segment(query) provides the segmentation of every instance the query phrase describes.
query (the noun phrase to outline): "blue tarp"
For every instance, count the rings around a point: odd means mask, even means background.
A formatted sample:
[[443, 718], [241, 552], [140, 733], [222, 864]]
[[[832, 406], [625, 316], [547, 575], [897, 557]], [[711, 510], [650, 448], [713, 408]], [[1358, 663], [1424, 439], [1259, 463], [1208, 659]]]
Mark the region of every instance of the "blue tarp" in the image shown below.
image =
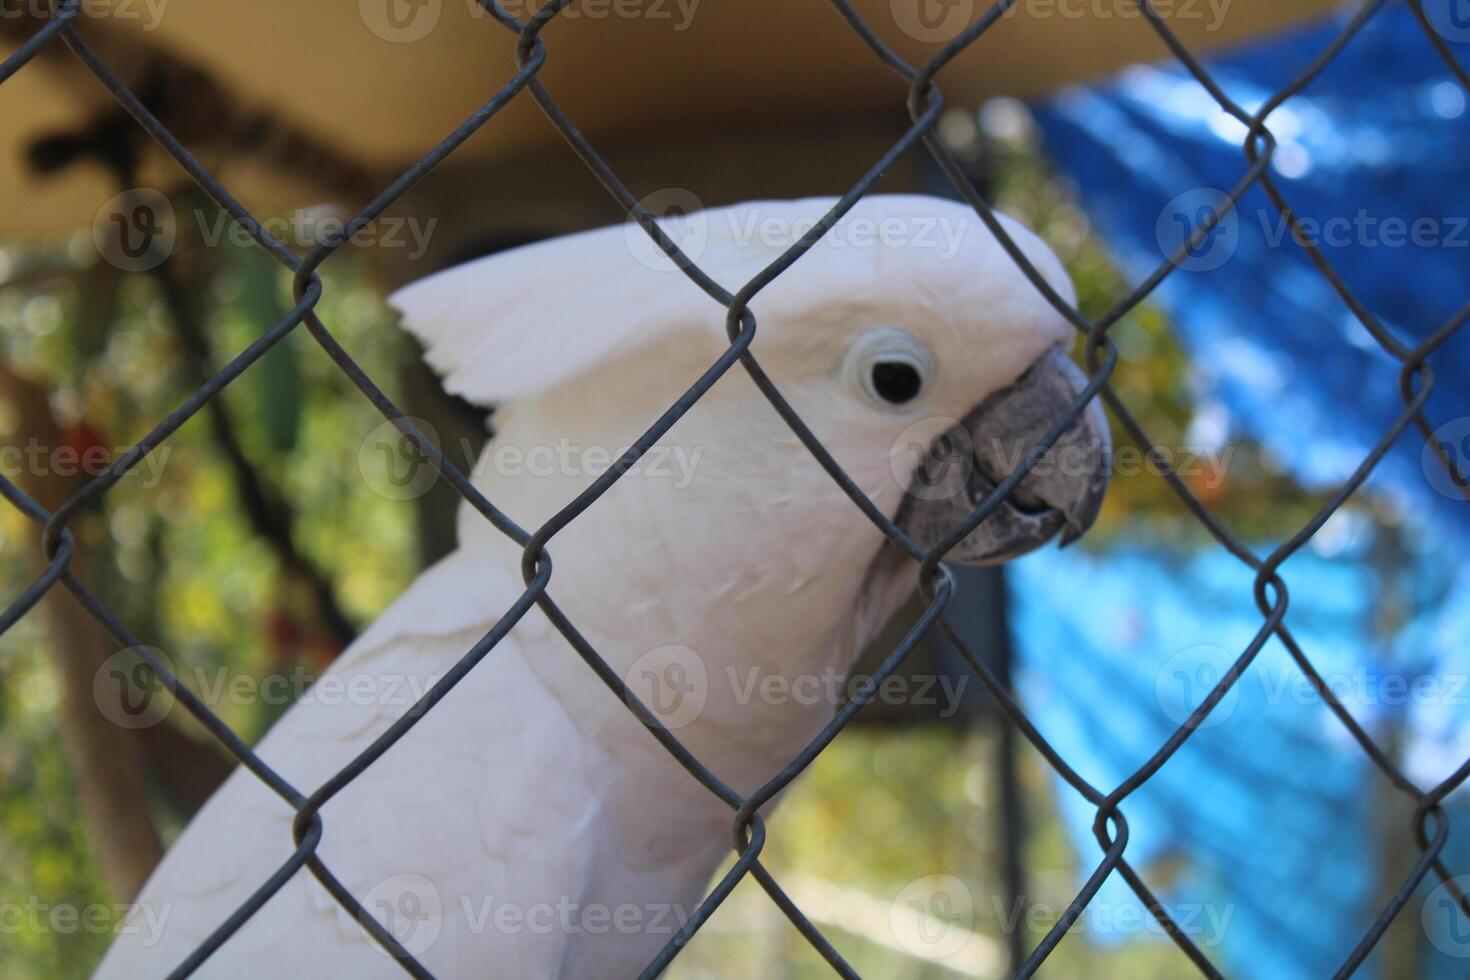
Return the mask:
[[[1222, 707], [1223, 720], [1203, 728], [1124, 805], [1133, 829], [1128, 855], [1180, 914], [1195, 914], [1195, 939], [1228, 974], [1290, 979], [1331, 975], [1362, 937], [1387, 894], [1385, 840], [1407, 848], [1408, 836], [1377, 825], [1393, 791], [1273, 640]], [[1426, 337], [1470, 300], [1470, 119], [1465, 95], [1404, 5], [1390, 5], [1302, 94], [1287, 101], [1268, 120], [1280, 143], [1273, 171], [1292, 207], [1357, 296], [1406, 344]], [[1248, 570], [1218, 549], [1187, 553], [1140, 548], [1099, 556], [1050, 552], [1022, 560], [1012, 572], [1020, 692], [1042, 731], [1085, 776], [1108, 791], [1150, 756], [1260, 627]], [[1333, 487], [1351, 472], [1399, 412], [1398, 370], [1297, 246], [1263, 191], [1256, 190], [1156, 293], [1197, 367], [1201, 398], [1220, 406], [1235, 431], [1259, 441], [1305, 486]], [[1408, 555], [1394, 572], [1369, 561], [1370, 531], [1340, 550], [1304, 550], [1285, 567], [1292, 598], [1288, 621], [1308, 653], [1371, 732], [1397, 745], [1420, 785], [1432, 786], [1470, 753], [1470, 693], [1452, 686], [1470, 674], [1470, 577], [1460, 557], [1470, 540], [1470, 506], [1425, 462], [1423, 443], [1411, 429], [1395, 446], [1369, 486], [1402, 506]], [[1244, 132], [1177, 63], [1135, 67], [1100, 85], [1070, 90], [1035, 109], [1047, 151], [1133, 283], [1150, 274], [1194, 220], [1245, 172]], [[1335, 19], [1208, 60], [1209, 69], [1233, 98], [1252, 112], [1312, 60], [1344, 25]], [[1465, 468], [1470, 445], [1470, 334], [1464, 331], [1430, 359], [1439, 381], [1429, 414]], [[1425, 885], [1402, 916], [1423, 926], [1423, 977], [1463, 977], [1470, 962], [1470, 932]], [[1058, 781], [1057, 789], [1084, 878], [1099, 860], [1091, 807]], [[1446, 804], [1462, 815], [1446, 859], [1451, 868], [1470, 873], [1470, 808], [1461, 793]], [[1383, 624], [1381, 595], [1391, 584], [1409, 612], [1406, 626]], [[1135, 901], [1116, 875], [1097, 899], [1113, 909]], [[1462, 62], [1470, 64], [1470, 29], [1447, 37]], [[1103, 944], [1132, 938], [1103, 922], [1088, 937]], [[1428, 697], [1395, 692], [1427, 677], [1441, 683]]]
[[[1173, 910], [1197, 923], [1192, 937], [1227, 973], [1294, 980], [1332, 975], [1367, 930], [1387, 895], [1382, 867], [1405, 869], [1414, 859], [1404, 805], [1388, 805], [1395, 792], [1273, 638], [1225, 699], [1173, 758], [1124, 803], [1132, 831], [1127, 854]], [[1182, 554], [1142, 548], [1098, 553], [1046, 551], [1014, 563], [1010, 572], [1019, 692], [1034, 723], [1081, 775], [1106, 792], [1117, 786], [1158, 749], [1248, 645], [1263, 621], [1252, 600], [1252, 572], [1220, 548]], [[1336, 695], [1381, 746], [1398, 745], [1408, 775], [1425, 788], [1450, 775], [1470, 753], [1470, 571], [1459, 567], [1453, 545], [1428, 546], [1407, 563], [1376, 561], [1374, 535], [1367, 529], [1331, 555], [1309, 548], [1292, 559], [1287, 576], [1292, 596], [1288, 618], [1293, 634]], [[1448, 914], [1432, 878], [1402, 915], [1424, 924], [1423, 978], [1464, 977], [1470, 958], [1470, 926]], [[1085, 877], [1102, 857], [1091, 831], [1096, 810], [1058, 779], [1057, 796]], [[1444, 860], [1470, 891], [1470, 802], [1462, 792], [1446, 801], [1455, 827]], [[1097, 899], [1110, 909], [1137, 905], [1125, 883], [1115, 876]], [[1379, 599], [1392, 591], [1409, 624], [1395, 629], [1380, 622]], [[1094, 929], [1087, 938], [1105, 945], [1138, 937], [1137, 931]], [[1401, 860], [1385, 860], [1385, 840], [1403, 849]], [[1385, 830], [1381, 820], [1391, 812], [1406, 821]]]
[[[1372, 765], [1306, 684], [1281, 645], [1273, 640], [1225, 700], [1172, 759], [1123, 804], [1131, 829], [1127, 855], [1180, 920], [1191, 919], [1191, 937], [1227, 974], [1288, 979], [1330, 976], [1372, 921], [1378, 843], [1365, 799]], [[1020, 664], [1018, 688], [1030, 716], [1080, 774], [1107, 793], [1150, 758], [1198, 704], [1260, 628], [1249, 570], [1219, 549], [1170, 558], [1153, 551], [1112, 552], [1099, 557], [1048, 551], [1013, 565], [1014, 626]], [[1356, 672], [1382, 669], [1380, 652], [1363, 648], [1374, 582], [1362, 562], [1305, 555], [1297, 561], [1291, 609], [1294, 631], [1322, 672], [1347, 690], [1360, 685]], [[1058, 782], [1057, 794], [1086, 876], [1102, 857], [1091, 831], [1096, 808]], [[1139, 907], [1125, 883], [1115, 875], [1096, 899], [1106, 908]], [[1087, 927], [1087, 940], [1107, 944], [1138, 938], [1137, 931]], [[1371, 716], [1372, 705], [1358, 704], [1354, 712]]]
[[[1272, 172], [1309, 234], [1358, 297], [1398, 337], [1411, 342], [1429, 335], [1470, 300], [1470, 124], [1466, 96], [1403, 4], [1380, 12], [1304, 93], [1288, 100], [1267, 121], [1279, 141]], [[1199, 366], [1206, 390], [1223, 402], [1241, 428], [1261, 441], [1302, 480], [1315, 487], [1341, 482], [1390, 424], [1400, 408], [1397, 363], [1383, 352], [1297, 245], [1263, 190], [1251, 188], [1239, 207], [1156, 293]], [[1035, 109], [1049, 157], [1077, 185], [1079, 198], [1132, 281], [1144, 279], [1183, 238], [1182, 226], [1243, 176], [1245, 127], [1218, 107], [1204, 89], [1178, 64], [1133, 67], [1102, 86], [1070, 90]], [[1232, 99], [1252, 112], [1303, 68], [1342, 27], [1336, 21], [1282, 36], [1207, 63]], [[1431, 521], [1470, 540], [1470, 504], [1426, 481], [1422, 442], [1411, 430], [1396, 446], [1373, 483]], [[1465, 464], [1470, 444], [1470, 339], [1467, 328], [1430, 359], [1440, 381], [1428, 409]], [[1470, 43], [1453, 43], [1462, 63], [1470, 63]]]

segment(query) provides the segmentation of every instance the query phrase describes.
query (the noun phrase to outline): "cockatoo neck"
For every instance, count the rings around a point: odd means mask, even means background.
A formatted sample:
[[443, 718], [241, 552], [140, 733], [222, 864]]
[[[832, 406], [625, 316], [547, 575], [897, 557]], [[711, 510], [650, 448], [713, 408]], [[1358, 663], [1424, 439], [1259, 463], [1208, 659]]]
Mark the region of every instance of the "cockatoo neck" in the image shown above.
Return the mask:
[[[551, 540], [551, 597], [613, 667], [626, 677], [642, 659], [673, 646], [696, 658], [709, 686], [699, 725], [737, 732], [740, 740], [787, 728], [806, 730], [836, 709], [824, 693], [839, 685], [860, 647], [900, 603], [913, 574], [911, 563], [880, 559], [885, 540], [829, 477], [745, 377], [731, 375], [694, 406], [637, 465]], [[657, 413], [616, 411], [589, 391], [566, 390], [514, 406], [495, 416], [497, 434], [482, 458], [474, 481], [492, 502], [529, 530], [549, 519], [606, 469]], [[520, 550], [469, 510], [461, 517], [461, 547], [489, 556], [519, 576]], [[897, 484], [854, 466], [853, 477], [883, 506], [896, 510]], [[818, 693], [797, 699], [797, 689]], [[571, 653], [566, 660], [585, 672]]]

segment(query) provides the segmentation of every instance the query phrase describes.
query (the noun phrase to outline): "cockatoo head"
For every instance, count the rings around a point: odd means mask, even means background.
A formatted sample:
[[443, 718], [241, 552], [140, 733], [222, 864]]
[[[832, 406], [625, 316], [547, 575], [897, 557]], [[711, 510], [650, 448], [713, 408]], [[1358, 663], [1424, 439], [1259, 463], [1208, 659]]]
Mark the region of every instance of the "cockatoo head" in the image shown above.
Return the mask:
[[[755, 295], [749, 304], [758, 324], [750, 351], [782, 395], [853, 480], [917, 542], [928, 548], [966, 518], [1072, 404], [1085, 380], [1064, 354], [1072, 330], [1016, 265], [980, 219], [961, 204], [923, 196], [872, 196], [861, 201], [804, 256]], [[539, 438], [605, 442], [612, 457], [664, 412], [728, 346], [726, 310], [692, 282], [632, 223], [535, 244], [438, 274], [393, 297], [451, 391], [472, 401], [506, 406], [496, 419], [503, 436], [523, 438], [521, 421], [533, 415]], [[643, 487], [642, 501], [666, 492], [661, 508], [677, 529], [682, 503], [726, 524], [783, 520], [861, 536], [867, 520], [841, 494], [738, 365], [671, 430], [666, 441], [700, 456], [707, 469], [682, 501], [676, 485]], [[1097, 515], [1105, 487], [1109, 441], [1105, 419], [1094, 401], [1005, 502], [946, 555], [951, 560], [992, 563], [1022, 554], [1059, 535], [1066, 541], [1082, 533]], [[834, 203], [830, 198], [752, 203], [684, 214], [662, 224], [699, 268], [732, 292], [754, 277], [812, 227]], [[1054, 254], [1024, 227], [1002, 216], [1007, 232], [1058, 292], [1072, 300], [1071, 284]], [[582, 471], [559, 483], [552, 473], [537, 483], [525, 519], [542, 520], [596, 474]], [[492, 501], [521, 495], [516, 480], [489, 480]], [[697, 548], [708, 534], [684, 525]]]
[[[502, 252], [426, 279], [392, 297], [452, 393], [495, 408], [493, 437], [470, 476], [485, 496], [527, 530], [560, 515], [548, 544], [554, 570], [547, 589], [560, 610], [682, 743], [743, 793], [761, 785], [836, 707], [836, 699], [765, 696], [766, 680], [797, 692], [847, 673], [859, 652], [912, 592], [918, 568], [851, 499], [738, 362], [692, 401], [688, 392], [731, 347], [726, 312], [630, 223]], [[940, 199], [906, 196], [867, 198], [748, 302], [757, 327], [748, 349], [762, 372], [857, 488], [922, 547], [930, 548], [967, 517], [1073, 403], [1084, 383], [1063, 352], [1072, 331], [969, 209]], [[962, 562], [996, 562], [1085, 529], [1099, 511], [1109, 444], [1104, 419], [1096, 405], [1087, 408], [1007, 500], [945, 554]], [[833, 200], [813, 199], [697, 211], [660, 222], [694, 264], [732, 293], [758, 277], [827, 212]], [[676, 766], [573, 656], [537, 655], [525, 660], [592, 744], [613, 747], [627, 767]], [[521, 548], [466, 505], [459, 521], [460, 552], [515, 574], [522, 566]], [[569, 507], [650, 425], [683, 411], [641, 459], [594, 500]], [[1072, 289], [1052, 252], [1026, 230], [1007, 220], [1007, 230], [1053, 287], [1070, 300]], [[516, 629], [530, 647], [551, 628], [533, 612]]]

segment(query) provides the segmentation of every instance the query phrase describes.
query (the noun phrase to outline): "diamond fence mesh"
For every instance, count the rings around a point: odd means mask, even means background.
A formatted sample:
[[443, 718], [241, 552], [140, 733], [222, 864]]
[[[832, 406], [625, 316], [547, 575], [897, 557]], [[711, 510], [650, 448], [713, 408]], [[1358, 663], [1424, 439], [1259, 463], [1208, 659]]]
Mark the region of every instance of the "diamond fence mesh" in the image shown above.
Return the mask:
[[[586, 663], [690, 775], [730, 808], [737, 859], [641, 975], [658, 976], [744, 878], [752, 876], [838, 975], [858, 975], [760, 861], [767, 831], [758, 811], [809, 766], [928, 632], [939, 628], [957, 647], [1016, 727], [1064, 781], [1096, 808], [1094, 832], [1101, 857], [1083, 886], [1016, 973], [1034, 975], [1111, 875], [1120, 874], [1160, 927], [1205, 977], [1222, 976], [1125, 857], [1130, 833], [1122, 804], [1171, 759], [1217, 706], [1271, 637], [1277, 637], [1336, 718], [1397, 791], [1412, 801], [1417, 861], [1352, 950], [1345, 950], [1337, 976], [1348, 976], [1360, 967], [1422, 881], [1433, 874], [1469, 917], [1470, 904], [1441, 858], [1451, 828], [1440, 803], [1470, 776], [1470, 759], [1437, 786], [1416, 786], [1339, 700], [1287, 625], [1288, 590], [1279, 570], [1363, 484], [1394, 442], [1415, 428], [1458, 487], [1468, 487], [1447, 447], [1437, 444], [1423, 408], [1436, 382], [1426, 359], [1470, 318], [1470, 304], [1413, 347], [1397, 337], [1359, 301], [1309, 236], [1291, 236], [1373, 340], [1398, 363], [1403, 409], [1356, 469], [1307, 523], [1270, 554], [1256, 555], [1199, 501], [1109, 384], [1118, 356], [1108, 331], [1203, 243], [1250, 187], [1259, 185], [1292, 231], [1298, 221], [1269, 167], [1276, 144], [1269, 125], [1271, 113], [1312, 81], [1389, 0], [1366, 3], [1321, 54], [1253, 113], [1232, 100], [1147, 0], [1136, 3], [1139, 30], [1151, 30], [1223, 110], [1246, 127], [1244, 170], [1220, 209], [1206, 208], [1185, 241], [1143, 281], [1094, 320], [1071, 307], [1027, 261], [935, 132], [944, 102], [936, 78], [945, 66], [1002, 23], [1015, 0], [1001, 0], [921, 66], [906, 63], [845, 0], [830, 0], [837, 16], [908, 88], [909, 128], [811, 230], [750, 281], [731, 293], [686, 256], [587, 140], [538, 78], [548, 52], [541, 33], [576, 0], [551, 0], [522, 22], [494, 0], [478, 0], [495, 22], [518, 38], [516, 68], [497, 92], [329, 238], [300, 258], [264, 229], [89, 46], [79, 22], [81, 0], [57, 3], [50, 20], [0, 65], [1, 84], [48, 46], [61, 43], [218, 206], [249, 230], [257, 244], [293, 273], [295, 305], [98, 476], [55, 510], [48, 511], [1, 475], [0, 494], [40, 528], [46, 569], [0, 613], [0, 635], [25, 616], [50, 589], [64, 587], [121, 644], [135, 652], [184, 708], [244, 766], [295, 810], [293, 855], [169, 975], [180, 978], [193, 973], [304, 867], [414, 977], [432, 976], [317, 855], [325, 832], [320, 809], [402, 738], [501, 641], [533, 606], [537, 606]], [[525, 590], [482, 639], [361, 754], [319, 787], [294, 787], [265, 763], [68, 569], [78, 549], [68, 525], [272, 348], [302, 325], [357, 389], [421, 451], [483, 519], [522, 548]], [[612, 466], [540, 528], [522, 529], [475, 489], [351, 358], [316, 312], [324, 291], [318, 268], [518, 96], [533, 100], [614, 199], [694, 284], [725, 310], [729, 347]], [[552, 599], [552, 547], [559, 530], [596, 503], [727, 371], [743, 370], [854, 505], [918, 565], [923, 612], [909, 632], [815, 738], [762, 788], [744, 797], [718, 778], [643, 704]], [[1083, 335], [1089, 382], [1076, 401], [992, 494], [932, 549], [919, 547], [864, 495], [792, 409], [750, 350], [759, 327], [750, 302], [819, 240], [905, 154], [921, 144], [1036, 289]], [[1095, 397], [1151, 457], [1162, 478], [1217, 543], [1254, 572], [1261, 627], [1206, 697], [1141, 767], [1111, 789], [1089, 784], [1048, 742], [988, 666], [971, 651], [945, 617], [956, 586], [943, 561], [947, 552], [992, 513]], [[1470, 80], [1415, 0], [1406, 0], [1455, 79], [1470, 92]]]

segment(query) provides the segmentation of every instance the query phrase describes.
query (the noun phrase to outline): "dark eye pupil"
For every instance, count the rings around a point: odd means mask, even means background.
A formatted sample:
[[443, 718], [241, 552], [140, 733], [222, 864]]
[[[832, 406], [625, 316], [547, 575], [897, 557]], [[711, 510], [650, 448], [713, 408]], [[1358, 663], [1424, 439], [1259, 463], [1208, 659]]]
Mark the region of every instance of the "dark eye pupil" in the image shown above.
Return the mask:
[[873, 367], [872, 375], [873, 388], [880, 397], [893, 404], [903, 404], [913, 399], [919, 394], [922, 384], [922, 380], [918, 370], [911, 364], [900, 361], [877, 362]]

